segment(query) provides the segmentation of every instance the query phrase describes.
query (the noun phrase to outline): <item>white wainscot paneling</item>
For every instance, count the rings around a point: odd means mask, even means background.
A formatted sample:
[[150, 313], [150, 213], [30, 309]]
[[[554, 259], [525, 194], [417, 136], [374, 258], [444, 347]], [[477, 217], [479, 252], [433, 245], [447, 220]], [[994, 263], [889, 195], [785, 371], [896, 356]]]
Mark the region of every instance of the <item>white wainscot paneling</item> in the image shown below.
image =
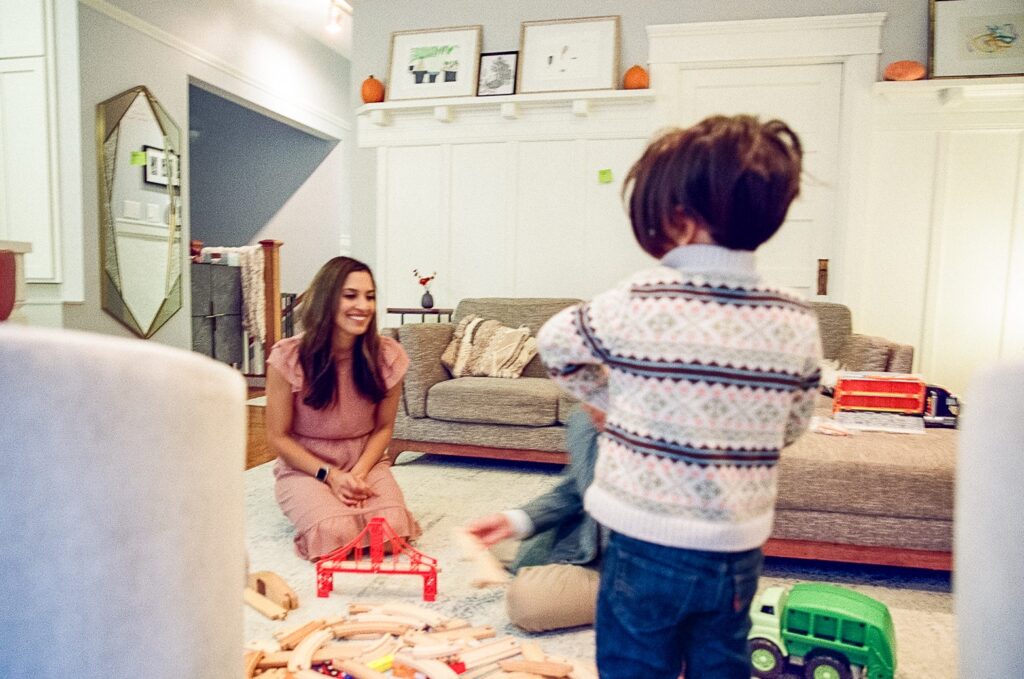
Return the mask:
[[449, 299], [446, 290], [450, 282], [443, 277], [448, 271], [446, 252], [448, 235], [444, 212], [446, 207], [448, 186], [446, 148], [434, 146], [392, 148], [387, 151], [385, 192], [386, 216], [390, 228], [383, 233], [384, 241], [378, 276], [380, 291], [378, 306], [382, 309], [387, 306], [398, 307], [418, 306], [422, 290], [413, 276], [413, 268], [428, 274], [437, 270], [440, 276], [431, 288], [438, 306], [446, 305]]
[[456, 145], [452, 148], [450, 237], [448, 244], [450, 256], [444, 271], [449, 281], [450, 299], [444, 300], [446, 306], [468, 296], [513, 296], [515, 262], [514, 211], [515, 189], [514, 180], [515, 144], [501, 143]]
[[851, 257], [860, 264], [854, 276], [858, 283], [850, 301], [855, 310], [855, 326], [858, 331], [881, 335], [890, 339], [915, 346], [920, 354], [926, 291], [933, 196], [935, 178], [932, 170], [936, 162], [938, 133], [933, 131], [883, 131], [876, 132], [870, 166], [872, 184], [864, 224], [851, 227]]
[[[541, 297], [557, 296], [590, 297], [649, 261], [634, 243], [618, 197], [623, 177], [653, 131], [653, 92], [614, 90], [394, 102], [365, 106], [357, 111], [360, 147], [377, 147], [377, 194], [378, 272], [383, 302], [378, 306], [413, 306], [421, 294], [411, 275], [412, 267], [439, 273], [432, 290], [436, 306], [455, 306], [462, 298], [484, 296]], [[611, 170], [613, 181], [605, 184], [599, 180], [599, 170]], [[405, 186], [411, 182], [420, 184], [407, 193]]]
[[1008, 294], [1007, 283], [1013, 277], [1010, 267], [1015, 233], [1022, 227], [1015, 223], [1017, 208], [1014, 201], [1020, 180], [1022, 152], [1022, 132], [1013, 130], [955, 131], [945, 134], [935, 199], [936, 208], [922, 349], [921, 371], [932, 380], [961, 391], [973, 373], [981, 364], [1001, 357]]
[[41, 58], [0, 59], [0, 239], [31, 242], [33, 250], [25, 258], [27, 281], [51, 281], [56, 279], [56, 246], [52, 215], [46, 74], [45, 59]]
[[[585, 190], [585, 207], [584, 234], [577, 248], [585, 264], [578, 291], [573, 295], [586, 299], [611, 287], [632, 273], [655, 264], [655, 260], [645, 253], [636, 242], [626, 208], [621, 197], [623, 182], [632, 164], [639, 158], [647, 143], [647, 139], [623, 139], [601, 142], [588, 142], [586, 150], [586, 160], [582, 179]], [[603, 170], [611, 170], [612, 179], [611, 183], [601, 183], [599, 173]]]
[[558, 141], [554, 142], [523, 142], [518, 145], [517, 172], [518, 180], [516, 208], [517, 218], [516, 241], [515, 294], [520, 297], [577, 296], [584, 288], [588, 264], [580, 254], [586, 232], [583, 217], [585, 192], [581, 181], [584, 147], [582, 142]]

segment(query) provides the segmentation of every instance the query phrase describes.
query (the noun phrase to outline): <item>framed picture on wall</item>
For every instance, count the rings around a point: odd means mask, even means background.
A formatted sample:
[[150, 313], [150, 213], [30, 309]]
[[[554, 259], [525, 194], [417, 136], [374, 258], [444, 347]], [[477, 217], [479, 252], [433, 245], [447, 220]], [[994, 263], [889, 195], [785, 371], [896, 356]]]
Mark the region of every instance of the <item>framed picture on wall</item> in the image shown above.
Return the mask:
[[620, 20], [619, 15], [558, 20], [522, 22], [520, 44], [522, 65], [519, 72], [517, 91], [521, 93], [581, 90], [614, 89], [618, 80]]
[[448, 28], [392, 32], [388, 72], [387, 98], [393, 100], [461, 96], [473, 96], [477, 83], [477, 71], [481, 45], [482, 26], [477, 25]]
[[930, 0], [929, 77], [968, 77], [1014, 75], [1024, 75], [1024, 4], [1019, 0]]
[[477, 96], [507, 95], [515, 93], [518, 56], [519, 51], [509, 51], [505, 52], [483, 53], [480, 58], [478, 87]]
[[143, 169], [143, 179], [146, 184], [158, 186], [167, 186], [173, 179], [173, 186], [180, 187], [180, 177], [178, 155], [174, 153], [167, 153], [164, 149], [150, 146], [144, 144], [143, 149], [146, 155], [146, 162]]

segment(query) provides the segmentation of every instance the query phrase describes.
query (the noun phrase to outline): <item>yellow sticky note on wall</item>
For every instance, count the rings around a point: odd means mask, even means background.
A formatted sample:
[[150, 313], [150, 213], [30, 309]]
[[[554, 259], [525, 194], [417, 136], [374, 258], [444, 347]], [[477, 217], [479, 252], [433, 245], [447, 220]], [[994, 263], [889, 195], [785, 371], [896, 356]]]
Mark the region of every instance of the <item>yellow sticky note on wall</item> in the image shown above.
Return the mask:
[[131, 165], [136, 166], [145, 166], [147, 163], [147, 155], [145, 151], [131, 151], [130, 161]]
[[602, 169], [598, 171], [598, 179], [599, 183], [605, 184], [613, 182], [613, 177], [611, 169]]

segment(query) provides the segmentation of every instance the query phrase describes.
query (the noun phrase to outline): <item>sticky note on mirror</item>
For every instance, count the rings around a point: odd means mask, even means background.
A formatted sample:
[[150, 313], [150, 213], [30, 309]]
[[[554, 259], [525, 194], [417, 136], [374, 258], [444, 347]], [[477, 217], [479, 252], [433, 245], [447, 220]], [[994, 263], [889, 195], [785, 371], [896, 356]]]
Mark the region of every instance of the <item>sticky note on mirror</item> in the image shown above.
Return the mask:
[[598, 171], [598, 179], [599, 183], [606, 184], [613, 182], [613, 177], [611, 169], [602, 169]]
[[130, 164], [134, 166], [145, 166], [147, 163], [147, 155], [145, 151], [132, 151], [130, 158]]

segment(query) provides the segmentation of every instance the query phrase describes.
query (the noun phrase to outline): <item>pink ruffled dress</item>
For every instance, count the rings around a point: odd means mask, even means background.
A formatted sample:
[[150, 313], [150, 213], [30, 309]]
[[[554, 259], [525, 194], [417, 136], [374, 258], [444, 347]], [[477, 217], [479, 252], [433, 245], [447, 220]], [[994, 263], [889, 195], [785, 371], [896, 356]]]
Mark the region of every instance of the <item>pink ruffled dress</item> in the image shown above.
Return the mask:
[[[295, 547], [303, 558], [314, 559], [350, 542], [366, 525], [370, 518], [384, 517], [397, 534], [413, 540], [420, 534], [420, 527], [406, 507], [403, 495], [390, 470], [390, 464], [383, 458], [368, 472], [367, 481], [376, 494], [359, 507], [347, 507], [328, 485], [301, 471], [295, 469], [279, 458], [274, 468], [276, 498], [283, 512], [296, 528]], [[303, 403], [304, 379], [299, 357], [300, 335], [280, 340], [274, 346], [267, 363], [282, 374], [291, 385], [293, 396], [292, 438], [320, 459], [343, 470], [351, 470], [358, 460], [374, 427], [377, 404], [358, 392], [353, 376], [351, 356], [337, 359], [338, 397], [333, 405], [319, 411]], [[387, 337], [381, 337], [380, 366], [388, 390], [402, 381], [408, 367], [408, 357], [399, 342]]]

